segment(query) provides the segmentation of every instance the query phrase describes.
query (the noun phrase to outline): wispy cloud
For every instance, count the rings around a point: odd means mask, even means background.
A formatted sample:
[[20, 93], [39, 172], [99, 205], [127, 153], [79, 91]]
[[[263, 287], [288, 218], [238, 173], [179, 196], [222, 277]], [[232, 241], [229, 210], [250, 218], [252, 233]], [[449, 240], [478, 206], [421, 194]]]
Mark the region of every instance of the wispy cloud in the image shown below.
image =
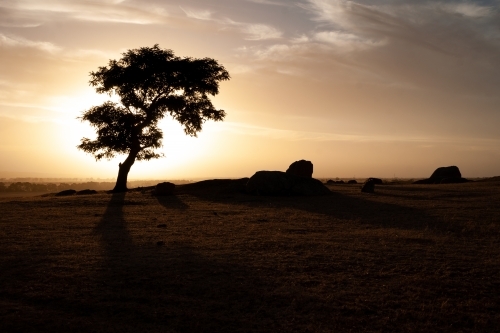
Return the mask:
[[411, 143], [419, 144], [423, 146], [431, 144], [451, 144], [463, 147], [485, 146], [494, 147], [500, 144], [500, 140], [484, 138], [465, 138], [454, 136], [431, 136], [427, 135], [423, 136], [399, 135], [379, 135], [369, 135], [358, 133], [336, 133], [324, 132], [302, 131], [281, 129], [269, 127], [250, 125], [244, 123], [232, 122], [225, 122], [223, 126], [218, 126], [217, 131], [225, 131], [241, 135], [250, 136], [256, 136], [289, 141], [336, 142], [360, 142]]
[[37, 41], [33, 41], [25, 39], [20, 37], [8, 36], [0, 33], [0, 47], [21, 47], [32, 48], [36, 49], [53, 54], [61, 50], [61, 48], [49, 42]]
[[[117, 1], [113, 0], [93, 1], [67, 0], [42, 0], [36, 1], [20, 0], [0, 4], [0, 26], [34, 27], [51, 21], [64, 20], [74, 20], [92, 22], [100, 22], [134, 24], [146, 25], [151, 24], [178, 24], [183, 14], [185, 18], [203, 21], [214, 24], [214, 28], [219, 30], [236, 31], [245, 35], [244, 40], [256, 41], [281, 38], [283, 34], [279, 29], [267, 23], [255, 22], [243, 22], [232, 19], [226, 15], [215, 16], [215, 11], [201, 6], [176, 6], [171, 2], [161, 3], [150, 1]], [[263, 4], [274, 5], [282, 5], [285, 3], [270, 1], [259, 1]]]
[[289, 0], [287, 0], [282, 2], [278, 1], [266, 0], [246, 0], [246, 1], [255, 3], [268, 5], [281, 6], [288, 6], [292, 5]]
[[181, 10], [185, 13], [187, 17], [196, 19], [201, 20], [211, 20], [212, 18], [212, 12], [209, 10], [200, 10], [184, 8], [180, 5]]
[[62, 47], [51, 42], [30, 40], [16, 35], [8, 35], [0, 33], [0, 49], [9, 50], [12, 52], [22, 52], [21, 49], [30, 49], [38, 51], [39, 54], [30, 53], [29, 55], [23, 55], [26, 57], [33, 57], [48, 56], [57, 57], [59, 61], [70, 62], [80, 61], [86, 59], [109, 59], [117, 54], [95, 49], [71, 49]]
[[342, 52], [350, 52], [356, 50], [361, 50], [373, 47], [380, 46], [384, 44], [384, 40], [374, 40], [363, 38], [354, 34], [338, 31], [322, 31], [313, 33], [312, 40], [329, 44], [335, 47], [335, 50]]
[[476, 3], [469, 3], [463, 2], [465, 3], [445, 4], [441, 5], [444, 9], [452, 13], [460, 14], [467, 17], [476, 18], [485, 17], [493, 15], [494, 11], [493, 7], [489, 6], [483, 6]]
[[461, 94], [482, 94], [491, 95], [494, 89], [500, 89], [500, 57], [500, 23], [500, 8], [469, 2], [434, 2], [430, 1], [416, 2], [384, 2], [333, 0], [309, 0], [299, 6], [308, 12], [316, 24], [312, 30], [299, 32], [293, 38], [283, 38], [274, 45], [262, 44], [239, 49], [240, 53], [278, 70], [287, 66], [302, 68], [300, 72], [317, 77], [338, 77], [341, 72], [351, 71], [351, 78], [365, 82], [374, 82], [394, 87], [408, 87], [432, 90], [436, 89]]
[[216, 25], [219, 30], [230, 30], [237, 31], [245, 35], [245, 40], [259, 41], [260, 40], [277, 39], [282, 37], [282, 32], [276, 28], [267, 24], [257, 23], [251, 23], [239, 22], [226, 17], [224, 18], [218, 18], [214, 17], [213, 12], [206, 9], [195, 9], [180, 7], [187, 17], [193, 19], [204, 21], [209, 21]]
[[[55, 19], [69, 19], [85, 21], [100, 22], [128, 23], [133, 24], [147, 24], [164, 23], [168, 14], [164, 7], [146, 3], [141, 4], [134, 2], [119, 0], [87, 1], [71, 0], [41, 0], [37, 1], [23, 0], [19, 0], [15, 2], [8, 2], [0, 5], [0, 7], [10, 15], [14, 15], [18, 17], [20, 24], [37, 25]], [[10, 22], [11, 25], [15, 23]]]
[[[369, 40], [373, 42], [382, 41], [400, 41], [448, 54], [464, 52], [470, 49], [470, 42], [482, 42], [498, 44], [498, 39], [493, 36], [498, 36], [499, 32], [498, 25], [494, 24], [494, 11], [492, 7], [482, 6], [472, 2], [449, 2], [445, 3], [421, 2], [408, 2], [404, 4], [381, 5], [373, 4], [362, 4], [354, 1], [338, 0], [310, 0], [303, 7], [312, 13], [315, 20], [332, 27], [331, 31], [339, 35], [350, 36], [350, 39]], [[485, 20], [474, 20], [478, 18], [488, 18]]]
[[282, 32], [275, 28], [271, 26], [263, 24], [248, 24], [232, 22], [229, 24], [233, 24], [237, 26], [240, 26], [242, 31], [248, 35], [247, 40], [260, 40], [277, 39], [282, 37]]
[[[62, 115], [55, 116], [55, 111], [75, 115], [75, 110], [80, 110], [86, 101], [93, 100], [88, 97], [77, 99], [71, 95], [76, 91], [93, 91], [87, 84], [88, 68], [93, 68], [107, 60], [117, 56], [98, 50], [68, 48], [51, 42], [31, 40], [14, 35], [8, 35], [0, 33], [0, 51], [2, 58], [0, 65], [0, 113], [14, 118], [51, 119]], [[52, 97], [58, 94], [67, 94], [71, 97], [65, 100], [54, 100]]]

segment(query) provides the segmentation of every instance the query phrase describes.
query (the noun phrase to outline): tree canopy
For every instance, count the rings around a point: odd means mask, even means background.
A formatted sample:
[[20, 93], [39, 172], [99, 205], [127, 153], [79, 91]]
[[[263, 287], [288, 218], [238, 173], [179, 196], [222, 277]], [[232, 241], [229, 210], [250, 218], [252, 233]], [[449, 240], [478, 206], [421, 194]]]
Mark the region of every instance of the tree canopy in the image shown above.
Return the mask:
[[77, 148], [94, 155], [97, 161], [103, 158], [110, 159], [119, 154], [129, 154], [124, 164], [129, 164], [128, 170], [135, 160], [148, 160], [162, 156], [154, 151], [162, 146], [163, 134], [157, 123], [168, 114], [182, 125], [187, 135], [196, 136], [206, 120], [222, 121], [226, 115], [224, 110], [216, 110], [208, 97], [219, 94], [219, 82], [230, 79], [227, 70], [215, 60], [210, 58], [195, 59], [188, 57], [183, 58], [175, 56], [173, 51], [155, 45], [151, 47], [144, 47], [127, 51], [120, 60], [110, 60], [107, 66], [101, 67], [95, 72], [91, 72], [90, 86], [95, 87], [97, 93], [106, 93], [111, 96], [116, 93], [121, 103], [106, 102], [99, 106], [95, 106], [84, 112], [80, 119], [88, 122], [96, 129], [97, 139], [83, 138]]

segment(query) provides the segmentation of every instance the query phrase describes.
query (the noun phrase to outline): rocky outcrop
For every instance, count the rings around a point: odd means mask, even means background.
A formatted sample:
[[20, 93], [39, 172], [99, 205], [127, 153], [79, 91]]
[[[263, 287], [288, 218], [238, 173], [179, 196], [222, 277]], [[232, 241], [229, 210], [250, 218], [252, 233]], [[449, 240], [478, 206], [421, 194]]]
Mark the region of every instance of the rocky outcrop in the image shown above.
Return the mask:
[[367, 181], [371, 181], [369, 180], [373, 181], [374, 184], [378, 185], [382, 185], [383, 183], [382, 179], [378, 178], [371, 177], [366, 180]]
[[350, 180], [346, 183], [349, 184], [356, 184], [359, 183], [355, 180]]
[[76, 191], [76, 195], [90, 195], [97, 194], [97, 191], [96, 190], [86, 189], [85, 190], [81, 190], [77, 192]]
[[438, 183], [442, 184], [459, 183], [464, 183], [469, 181], [468, 179], [464, 178], [444, 178]]
[[313, 166], [312, 162], [304, 160], [300, 160], [292, 163], [286, 171], [287, 174], [289, 174], [301, 177], [312, 178], [313, 170]]
[[456, 166], [449, 166], [447, 167], [440, 167], [436, 169], [430, 177], [430, 179], [437, 180], [441, 181], [442, 179], [449, 178], [461, 178], [461, 173], [458, 167]]
[[331, 191], [320, 181], [316, 179], [297, 176], [292, 174], [279, 171], [258, 171], [249, 179], [246, 185], [246, 192], [255, 195], [268, 195], [285, 196], [302, 195], [306, 196], [323, 195], [331, 194]]
[[246, 185], [249, 179], [250, 178], [242, 178], [240, 179], [217, 179], [205, 180], [193, 183], [185, 184], [177, 186], [175, 190], [176, 194], [190, 194], [207, 196], [222, 195], [232, 194], [239, 193], [246, 193]]
[[64, 190], [59, 192], [54, 195], [58, 196], [68, 196], [76, 194], [77, 191], [72, 189], [67, 189], [69, 190]]
[[163, 182], [157, 184], [154, 191], [154, 195], [161, 196], [172, 195], [174, 192], [175, 188], [175, 184], [168, 182]]
[[440, 167], [436, 169], [428, 179], [424, 179], [413, 182], [413, 184], [435, 184], [456, 183], [461, 183], [468, 182], [468, 180], [461, 177], [460, 169], [456, 166], [449, 166], [447, 167]]

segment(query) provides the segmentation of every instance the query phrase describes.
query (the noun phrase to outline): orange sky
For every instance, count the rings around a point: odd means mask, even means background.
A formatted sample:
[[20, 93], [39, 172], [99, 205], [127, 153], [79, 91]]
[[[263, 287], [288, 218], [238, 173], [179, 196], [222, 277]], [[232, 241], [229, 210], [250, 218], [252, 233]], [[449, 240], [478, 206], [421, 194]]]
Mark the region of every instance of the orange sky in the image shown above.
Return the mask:
[[215, 58], [226, 67], [232, 78], [221, 85], [220, 94], [213, 99], [215, 107], [227, 111], [225, 122], [208, 122], [197, 138], [185, 137], [180, 125], [168, 119], [164, 123], [164, 159], [135, 163], [129, 175], [130, 179], [165, 179], [251, 176], [257, 170], [285, 170], [294, 160], [307, 159], [314, 163], [314, 177], [426, 177], [438, 166], [458, 165], [464, 177], [500, 175], [500, 1], [393, 1], [291, 0], [108, 0], [94, 1], [72, 0], [0, 0], [0, 175], [114, 178], [123, 159], [96, 162], [92, 156], [76, 149], [82, 136], [93, 136], [90, 126], [75, 119], [85, 110], [106, 100], [88, 86], [89, 74], [128, 49], [155, 45], [171, 49], [179, 56]]

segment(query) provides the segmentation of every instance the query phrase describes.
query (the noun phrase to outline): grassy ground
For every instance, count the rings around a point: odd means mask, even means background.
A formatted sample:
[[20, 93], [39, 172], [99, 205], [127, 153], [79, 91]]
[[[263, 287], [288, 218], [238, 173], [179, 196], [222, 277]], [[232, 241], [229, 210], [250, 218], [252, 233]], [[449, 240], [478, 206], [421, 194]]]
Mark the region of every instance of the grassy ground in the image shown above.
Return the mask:
[[183, 186], [175, 197], [154, 197], [147, 191], [136, 191], [123, 194], [61, 197], [0, 198], [0, 332], [70, 331], [75, 332], [260, 332], [264, 331], [301, 332], [495, 332], [500, 325], [500, 182], [440, 185], [401, 185], [377, 186], [375, 194], [360, 193], [360, 185], [333, 185], [331, 197], [258, 197], [227, 190], [219, 185]]

